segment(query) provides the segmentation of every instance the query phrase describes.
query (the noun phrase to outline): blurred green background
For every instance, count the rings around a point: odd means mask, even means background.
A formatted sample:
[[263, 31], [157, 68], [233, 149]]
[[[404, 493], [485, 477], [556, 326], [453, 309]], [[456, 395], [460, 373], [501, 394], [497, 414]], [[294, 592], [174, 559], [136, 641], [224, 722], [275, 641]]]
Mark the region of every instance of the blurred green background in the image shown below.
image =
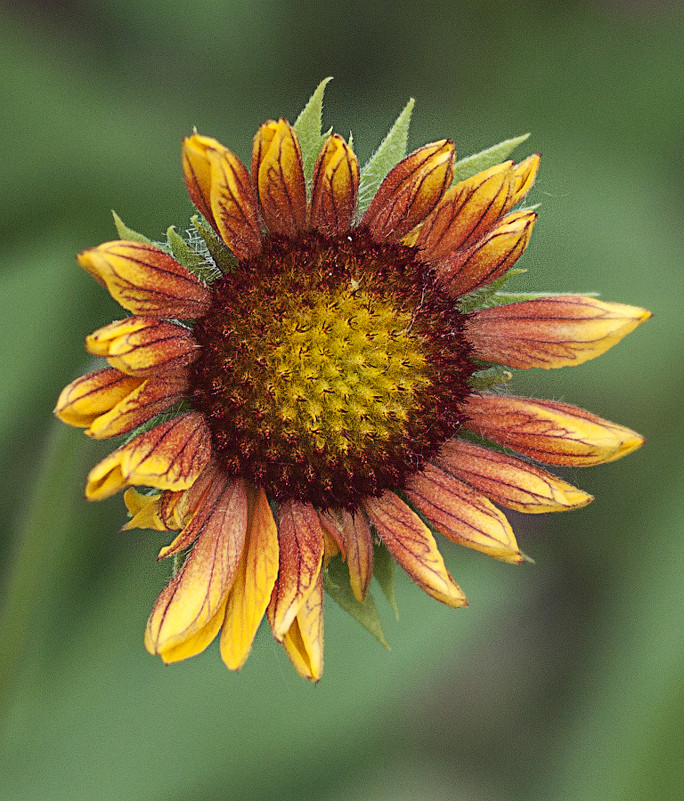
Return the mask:
[[[98, 801], [251, 799], [541, 801], [681, 798], [684, 791], [684, 681], [682, 417], [682, 182], [684, 13], [672, 2], [356, 2], [319, 3], [270, 0], [28, 0], [0, 4], [0, 97], [5, 145], [0, 198], [0, 449], [2, 460], [2, 581], [0, 798]], [[410, 147], [450, 135], [462, 156], [529, 129], [533, 135], [517, 156], [541, 150], [543, 171], [530, 199], [543, 207], [517, 288], [589, 291], [654, 310], [654, 319], [601, 359], [571, 370], [516, 376], [515, 391], [575, 403], [646, 434], [647, 446], [622, 462], [565, 475], [598, 498], [591, 507], [565, 516], [512, 516], [521, 546], [537, 563], [515, 568], [445, 543], [446, 564], [469, 596], [470, 608], [453, 612], [428, 599], [406, 579], [398, 579], [399, 622], [384, 609], [388, 653], [329, 600], [326, 607], [326, 671], [317, 687], [300, 680], [264, 630], [242, 674], [225, 671], [214, 646], [200, 658], [167, 668], [143, 651], [142, 632], [151, 604], [167, 578], [168, 565], [154, 563], [163, 534], [118, 531], [125, 514], [120, 497], [96, 506], [83, 501], [83, 477], [108, 448], [52, 421], [51, 410], [61, 387], [88, 367], [82, 337], [121, 314], [106, 292], [74, 264], [77, 251], [114, 237], [110, 207], [135, 229], [159, 238], [170, 223], [185, 227], [191, 213], [179, 167], [179, 140], [196, 126], [249, 159], [251, 139], [260, 121], [280, 114], [293, 119], [320, 79], [332, 74], [324, 121], [346, 136], [351, 127], [362, 160], [369, 156], [410, 95], [417, 98]]]

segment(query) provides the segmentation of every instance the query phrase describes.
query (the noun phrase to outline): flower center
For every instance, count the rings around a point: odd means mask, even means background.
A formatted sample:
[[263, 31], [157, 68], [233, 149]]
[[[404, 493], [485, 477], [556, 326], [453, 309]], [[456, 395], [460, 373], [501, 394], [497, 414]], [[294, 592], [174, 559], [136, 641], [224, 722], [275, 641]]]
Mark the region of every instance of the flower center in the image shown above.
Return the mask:
[[260, 256], [215, 282], [212, 308], [194, 330], [202, 352], [192, 371], [193, 402], [208, 420], [216, 459], [230, 475], [245, 477], [279, 500], [294, 499], [320, 507], [341, 506], [353, 509], [365, 495], [376, 495], [388, 488], [400, 489], [426, 458], [459, 429], [462, 420], [461, 405], [468, 392], [468, 378], [474, 370], [463, 334], [464, 318], [436, 288], [430, 271], [409, 247], [375, 243], [363, 230], [333, 238], [311, 233], [294, 240], [273, 236]]

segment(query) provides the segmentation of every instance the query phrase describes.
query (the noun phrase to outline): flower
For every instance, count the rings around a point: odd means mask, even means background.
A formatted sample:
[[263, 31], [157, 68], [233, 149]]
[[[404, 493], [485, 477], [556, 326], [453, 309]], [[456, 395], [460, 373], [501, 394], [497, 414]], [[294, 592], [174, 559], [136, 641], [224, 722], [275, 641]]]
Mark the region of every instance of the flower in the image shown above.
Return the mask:
[[466, 605], [466, 596], [447, 571], [434, 533], [512, 564], [524, 559], [501, 507], [532, 513], [577, 509], [593, 498], [536, 464], [588, 466], [620, 458], [643, 444], [639, 434], [567, 404], [512, 396], [497, 390], [513, 368], [553, 368], [578, 364], [602, 354], [650, 315], [642, 309], [575, 295], [513, 296], [500, 291], [529, 242], [537, 212], [519, 207], [534, 183], [540, 160], [536, 154], [516, 164], [505, 157], [520, 140], [512, 140], [456, 165], [453, 142], [443, 138], [402, 157], [410, 113], [409, 105], [363, 172], [350, 143], [337, 134], [319, 133], [324, 81], [294, 126], [283, 119], [263, 123], [254, 139], [251, 170], [216, 140], [196, 133], [183, 141], [182, 162], [188, 192], [199, 213], [188, 241], [169, 228], [169, 244], [155, 244], [119, 225], [121, 239], [82, 252], [77, 259], [131, 315], [101, 328], [86, 339], [86, 349], [108, 365], [69, 383], [57, 402], [56, 415], [94, 438], [126, 437], [121, 445], [89, 472], [85, 496], [97, 501], [124, 489], [131, 520], [124, 526], [179, 532], [159, 557], [176, 556], [176, 571], [154, 605], [145, 633], [146, 648], [169, 664], [198, 654], [220, 633], [220, 653], [228, 668], [242, 668], [264, 614], [299, 674], [317, 681], [323, 669], [323, 588], [377, 635], [369, 581], [389, 554], [425, 592], [453, 608]]

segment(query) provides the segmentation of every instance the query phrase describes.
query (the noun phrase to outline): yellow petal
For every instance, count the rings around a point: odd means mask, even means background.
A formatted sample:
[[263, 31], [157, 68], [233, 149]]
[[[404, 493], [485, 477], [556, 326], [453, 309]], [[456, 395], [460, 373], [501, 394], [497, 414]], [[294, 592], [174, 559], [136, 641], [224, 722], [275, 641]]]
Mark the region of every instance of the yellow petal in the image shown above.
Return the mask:
[[306, 187], [303, 170], [301, 151], [295, 131], [285, 119], [277, 121], [268, 121], [259, 128], [254, 141], [252, 164], [252, 178], [256, 186], [266, 226], [271, 233], [278, 233], [293, 237], [306, 230]]
[[223, 240], [239, 260], [248, 259], [260, 252], [262, 241], [262, 237], [255, 192], [247, 169], [230, 150], [210, 153], [211, 169], [211, 184], [210, 197], [211, 207], [217, 228]]
[[523, 560], [513, 532], [505, 516], [486, 498], [467, 485], [432, 465], [428, 465], [412, 478], [407, 488], [407, 496], [419, 512], [443, 534], [454, 541], [505, 562], [520, 564]]
[[144, 377], [158, 376], [181, 371], [200, 355], [197, 343], [189, 330], [174, 323], [150, 317], [132, 317], [124, 320], [114, 322], [97, 330], [86, 338], [86, 348], [90, 354], [107, 358], [110, 364], [126, 374]]
[[351, 588], [355, 597], [359, 602], [363, 602], [369, 586], [373, 570], [373, 547], [372, 534], [367, 520], [364, 514], [358, 512], [352, 513], [345, 509], [319, 512], [319, 517], [330, 546], [326, 545], [326, 559], [341, 551], [343, 559], [347, 561]]
[[467, 605], [465, 595], [449, 574], [430, 530], [412, 510], [392, 492], [386, 491], [382, 496], [367, 498], [364, 502], [364, 506], [376, 531], [391, 554], [412, 579], [429, 595], [451, 607], [461, 607]]
[[117, 492], [127, 484], [144, 485], [160, 489], [181, 490], [190, 488], [209, 461], [211, 454], [210, 436], [203, 418], [199, 413], [190, 412], [159, 425], [140, 435], [108, 456], [91, 470], [87, 480], [86, 497], [91, 500], [101, 500]]
[[316, 163], [313, 175], [309, 221], [310, 227], [323, 233], [332, 236], [345, 231], [350, 227], [356, 206], [359, 182], [359, 165], [355, 154], [341, 136], [333, 134], [326, 140]]
[[178, 644], [159, 651], [158, 654], [167, 665], [190, 658], [204, 651], [211, 643], [219, 632], [224, 618], [226, 603], [225, 599], [213, 617], [209, 620], [194, 634], [189, 636]]
[[208, 309], [211, 298], [210, 290], [193, 274], [171, 256], [157, 247], [148, 243], [125, 241], [112, 241], [80, 253], [77, 260], [84, 269], [106, 286], [113, 298], [128, 310], [137, 315], [185, 319], [194, 319], [202, 316]]
[[121, 460], [123, 456], [120, 449], [106, 457], [89, 472], [85, 491], [86, 499], [91, 500], [103, 500], [115, 494], [125, 488], [128, 483], [121, 469]]
[[439, 261], [457, 249], [471, 245], [489, 231], [506, 209], [514, 189], [514, 179], [511, 160], [496, 165], [461, 182], [450, 188], [438, 206], [426, 220], [420, 231], [416, 245], [423, 250], [427, 259], [431, 261]]
[[292, 624], [304, 600], [315, 583], [321, 568], [323, 552], [324, 534], [317, 514], [312, 505], [296, 502], [286, 502], [280, 508], [278, 524], [279, 552], [279, 571], [268, 608], [268, 617], [274, 637], [279, 640], [283, 638]]
[[[109, 410], [95, 419], [85, 433], [95, 439], [109, 438], [127, 433], [184, 398], [187, 391], [187, 376], [183, 371], [157, 379], [149, 377]], [[137, 382], [141, 379], [130, 379]]]
[[319, 573], [318, 579], [303, 602], [297, 615], [290, 628], [282, 639], [282, 643], [293, 665], [300, 676], [315, 682], [319, 680], [323, 671], [324, 642], [323, 637], [323, 596], [322, 579]]
[[473, 246], [464, 250], [459, 250], [437, 267], [438, 278], [452, 297], [459, 297], [498, 278], [507, 272], [523, 254], [528, 245], [537, 216], [533, 211], [512, 212], [504, 218]]
[[142, 379], [129, 376], [113, 368], [106, 368], [83, 376], [70, 383], [61, 392], [54, 411], [55, 415], [64, 423], [78, 427], [88, 427], [101, 415], [108, 412], [142, 384]]
[[466, 420], [465, 427], [489, 439], [540, 461], [555, 465], [588, 466], [609, 462], [621, 458], [641, 446], [645, 440], [639, 434], [572, 405], [556, 402], [483, 393], [470, 395], [464, 409]]
[[250, 510], [247, 536], [240, 565], [229, 596], [225, 619], [221, 635], [221, 655], [226, 666], [233, 670], [240, 670], [250, 654], [254, 637], [268, 605], [278, 572], [279, 557], [277, 528], [266, 495], [262, 489], [252, 491], [254, 496]]
[[509, 204], [508, 209], [518, 203], [527, 195], [534, 184], [539, 169], [540, 161], [540, 154], [533, 154], [515, 166], [513, 171], [514, 175], [514, 192]]
[[468, 483], [498, 505], [526, 513], [540, 513], [565, 511], [584, 507], [593, 500], [592, 496], [542, 469], [514, 457], [459, 439], [446, 443], [432, 461], [444, 470]]
[[[188, 490], [178, 491], [167, 491], [161, 494], [159, 509], [159, 514], [167, 530], [181, 529], [180, 533], [171, 544], [162, 548], [157, 556], [159, 560], [167, 557], [176, 555], [192, 544], [198, 535], [201, 523], [190, 524], [199, 509], [210, 502], [210, 492], [219, 483], [226, 481], [214, 464], [210, 461]], [[204, 518], [200, 515], [200, 522]]]
[[399, 162], [386, 176], [363, 217], [362, 225], [368, 228], [374, 237], [398, 242], [416, 226], [426, 218], [439, 202], [453, 178], [454, 146], [450, 140], [440, 140], [421, 147]]
[[144, 495], [131, 487], [124, 494], [124, 499], [127, 509], [132, 516], [122, 530], [129, 530], [135, 528], [165, 531], [169, 529], [160, 515], [160, 503], [162, 499], [162, 494]]
[[591, 297], [560, 295], [509, 304], [481, 310], [473, 314], [466, 323], [466, 334], [477, 358], [519, 368], [541, 367], [547, 369], [580, 364], [602, 354], [651, 316], [645, 309], [616, 303], [607, 303]]
[[346, 510], [341, 510], [342, 532], [344, 538], [346, 555], [350, 578], [350, 585], [357, 600], [362, 602], [367, 592], [372, 575], [373, 565], [373, 546], [370, 528], [364, 515], [360, 513], [353, 514]]
[[194, 639], [206, 629], [206, 637], [215, 635], [223, 619], [223, 610], [240, 561], [247, 525], [247, 496], [244, 482], [225, 479], [214, 483], [207, 499], [190, 524], [196, 526], [198, 534], [196, 543], [181, 569], [162, 592], [155, 604], [147, 624], [145, 644], [150, 653], [169, 656], [170, 649], [189, 643], [189, 649], [206, 647], [205, 637]]
[[182, 144], [182, 163], [185, 181], [188, 193], [193, 203], [212, 226], [216, 227], [211, 207], [211, 166], [210, 155], [214, 153], [223, 153], [226, 149], [222, 144], [213, 138], [194, 134], [193, 136], [185, 138]]

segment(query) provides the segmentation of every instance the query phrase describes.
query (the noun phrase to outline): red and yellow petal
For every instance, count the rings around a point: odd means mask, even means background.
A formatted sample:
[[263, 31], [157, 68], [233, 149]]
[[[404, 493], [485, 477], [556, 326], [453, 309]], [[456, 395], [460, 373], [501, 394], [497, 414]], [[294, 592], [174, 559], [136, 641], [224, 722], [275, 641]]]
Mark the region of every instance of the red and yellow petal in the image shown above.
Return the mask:
[[512, 456], [456, 438], [442, 446], [438, 456], [431, 460], [442, 469], [466, 482], [498, 505], [525, 513], [540, 513], [565, 511], [584, 507], [593, 500], [592, 496], [542, 469]]
[[309, 215], [309, 227], [331, 237], [350, 228], [357, 201], [359, 182], [359, 166], [357, 157], [342, 137], [333, 133], [325, 142], [314, 167]]
[[431, 532], [416, 513], [411, 510], [400, 498], [390, 491], [386, 491], [382, 496], [367, 498], [364, 502], [364, 508], [377, 532], [390, 553], [411, 578], [429, 595], [451, 607], [459, 607], [467, 605], [465, 596], [448, 572]]
[[514, 191], [509, 203], [507, 210], [521, 201], [529, 192], [536, 180], [541, 158], [540, 154], [533, 154], [518, 164], [513, 168], [514, 182]]
[[282, 639], [282, 643], [291, 662], [300, 676], [315, 682], [320, 679], [323, 671], [324, 641], [323, 634], [323, 594], [322, 577], [319, 572], [317, 579], [302, 604], [290, 628]]
[[280, 508], [278, 524], [279, 554], [279, 571], [268, 608], [268, 617], [274, 637], [281, 641], [291, 626], [302, 604], [316, 581], [321, 568], [323, 552], [324, 533], [314, 507], [309, 504], [291, 501], [283, 504]]
[[164, 375], [180, 371], [199, 356], [198, 346], [191, 332], [182, 326], [166, 321], [161, 321], [152, 317], [132, 317], [124, 320], [114, 322], [97, 330], [86, 338], [86, 348], [90, 354], [107, 358], [112, 366], [130, 375], [143, 377]]
[[639, 434], [572, 405], [557, 402], [486, 394], [472, 394], [464, 407], [466, 419], [465, 427], [491, 440], [537, 460], [551, 464], [574, 466], [587, 466], [609, 462], [621, 458], [641, 446], [645, 440]]
[[86, 484], [86, 497], [90, 500], [99, 500], [109, 497], [129, 485], [143, 485], [165, 490], [185, 490], [193, 484], [209, 461], [211, 454], [210, 434], [202, 416], [195, 412], [190, 412], [157, 426], [142, 434], [109, 455], [91, 470]]
[[[202, 472], [189, 489], [180, 491], [165, 491], [152, 495], [142, 494], [132, 487], [126, 490], [124, 498], [127, 508], [132, 517], [122, 530], [137, 528], [149, 528], [162, 531], [185, 530], [200, 504], [203, 500], [216, 475], [216, 468], [211, 462]], [[180, 535], [171, 544], [161, 549], [158, 558], [163, 558], [181, 550], [191, 544], [192, 540], [187, 540], [187, 531], [184, 536], [187, 541], [182, 548], [177, 548]]]
[[192, 634], [188, 634], [183, 640], [176, 645], [157, 652], [152, 651], [151, 646], [147, 648], [149, 652], [160, 656], [165, 664], [172, 664], [195, 656], [203, 652], [215, 639], [221, 628], [225, 613], [226, 599], [217, 609], [213, 616]]
[[247, 528], [247, 494], [245, 482], [223, 478], [215, 481], [202, 505], [189, 525], [197, 529], [196, 543], [181, 569], [162, 592], [154, 605], [145, 633], [145, 645], [150, 653], [160, 655], [164, 661], [177, 661], [199, 653], [209, 644], [221, 626], [229, 592], [236, 574], [241, 555]]
[[152, 495], [148, 495], [138, 492], [134, 487], [129, 487], [124, 494], [124, 500], [131, 519], [122, 527], [122, 531], [136, 528], [163, 531], [172, 530], [161, 516], [161, 502], [165, 493], [156, 493]]
[[225, 480], [214, 463], [210, 462], [187, 490], [179, 491], [165, 491], [159, 496], [158, 515], [167, 530], [181, 530], [171, 543], [161, 548], [158, 555], [158, 560], [177, 555], [181, 553], [193, 543], [198, 535], [199, 529], [197, 524], [192, 524], [194, 517], [216, 486], [222, 484]]
[[345, 509], [319, 512], [319, 518], [325, 531], [339, 548], [343, 558], [347, 561], [349, 571], [350, 583], [354, 596], [358, 601], [363, 602], [372, 577], [373, 565], [373, 546], [371, 530], [365, 515], [357, 512], [353, 513]]
[[210, 151], [211, 173], [210, 202], [215, 225], [223, 241], [232, 251], [238, 260], [246, 260], [260, 253], [262, 243], [262, 235], [256, 196], [248, 171], [241, 161], [230, 150]]
[[292, 237], [305, 230], [307, 221], [306, 190], [301, 151], [295, 131], [285, 119], [278, 121], [268, 121], [260, 127], [254, 139], [251, 174], [259, 199], [264, 220], [270, 233], [286, 235]]
[[[163, 501], [161, 505], [161, 512], [163, 517], [167, 522], [169, 526], [177, 529], [186, 527], [202, 504], [209, 490], [217, 481], [221, 481], [221, 471], [214, 461], [210, 461], [198, 477], [188, 489], [181, 492], [165, 492]], [[168, 555], [163, 548], [159, 555], [159, 559]]]
[[494, 166], [460, 182], [448, 190], [441, 202], [421, 227], [416, 246], [423, 251], [425, 259], [432, 262], [437, 262], [447, 257], [456, 250], [473, 244], [493, 226], [507, 209], [514, 191], [515, 181], [511, 160]]
[[192, 273], [171, 256], [152, 244], [127, 241], [112, 241], [82, 252], [77, 257], [79, 264], [105, 286], [113, 297], [126, 309], [136, 315], [184, 319], [196, 319], [205, 314], [210, 304], [211, 294], [209, 289]]
[[424, 469], [412, 478], [407, 487], [407, 497], [418, 511], [446, 537], [460, 544], [474, 549], [505, 562], [520, 564], [523, 560], [513, 532], [505, 516], [483, 495], [466, 484], [433, 465], [426, 465]]
[[182, 143], [182, 165], [186, 185], [191, 201], [212, 226], [218, 231], [211, 206], [212, 169], [210, 155], [215, 154], [221, 154], [227, 150], [220, 142], [213, 138], [195, 134], [184, 139]]
[[249, 512], [248, 530], [240, 564], [230, 592], [220, 642], [221, 657], [229, 669], [238, 670], [244, 665], [250, 653], [255, 635], [269, 603], [278, 573], [279, 556], [278, 532], [265, 492], [260, 489], [253, 489]]
[[453, 166], [455, 155], [454, 144], [449, 140], [440, 140], [420, 148], [407, 156], [392, 169], [383, 181], [360, 223], [369, 230], [374, 237], [398, 243], [436, 207], [453, 179]]
[[539, 367], [547, 369], [580, 364], [601, 355], [652, 315], [644, 309], [617, 303], [607, 303], [591, 297], [560, 295], [504, 305], [475, 312], [466, 323], [466, 334], [477, 358], [519, 368]]
[[537, 216], [534, 211], [522, 211], [509, 214], [472, 247], [457, 251], [437, 266], [436, 270], [438, 279], [452, 297], [459, 297], [500, 277], [508, 271], [524, 252], [528, 245]]
[[371, 531], [365, 516], [360, 513], [352, 513], [345, 509], [341, 510], [342, 530], [350, 579], [350, 585], [357, 600], [361, 602], [365, 597], [371, 580], [373, 568], [373, 547]]
[[180, 373], [163, 378], [148, 378], [111, 409], [94, 420], [85, 433], [95, 439], [109, 438], [127, 433], [184, 398], [188, 390], [187, 376]]
[[336, 555], [337, 552], [341, 553], [343, 559], [347, 558], [345, 539], [343, 533], [343, 526], [341, 514], [338, 510], [328, 509], [318, 511], [319, 520], [326, 538], [325, 543], [325, 555]]
[[58, 398], [54, 413], [64, 423], [77, 427], [90, 427], [98, 417], [108, 412], [132, 393], [143, 383], [143, 379], [129, 376], [114, 368], [105, 368], [80, 377], [65, 387]]

